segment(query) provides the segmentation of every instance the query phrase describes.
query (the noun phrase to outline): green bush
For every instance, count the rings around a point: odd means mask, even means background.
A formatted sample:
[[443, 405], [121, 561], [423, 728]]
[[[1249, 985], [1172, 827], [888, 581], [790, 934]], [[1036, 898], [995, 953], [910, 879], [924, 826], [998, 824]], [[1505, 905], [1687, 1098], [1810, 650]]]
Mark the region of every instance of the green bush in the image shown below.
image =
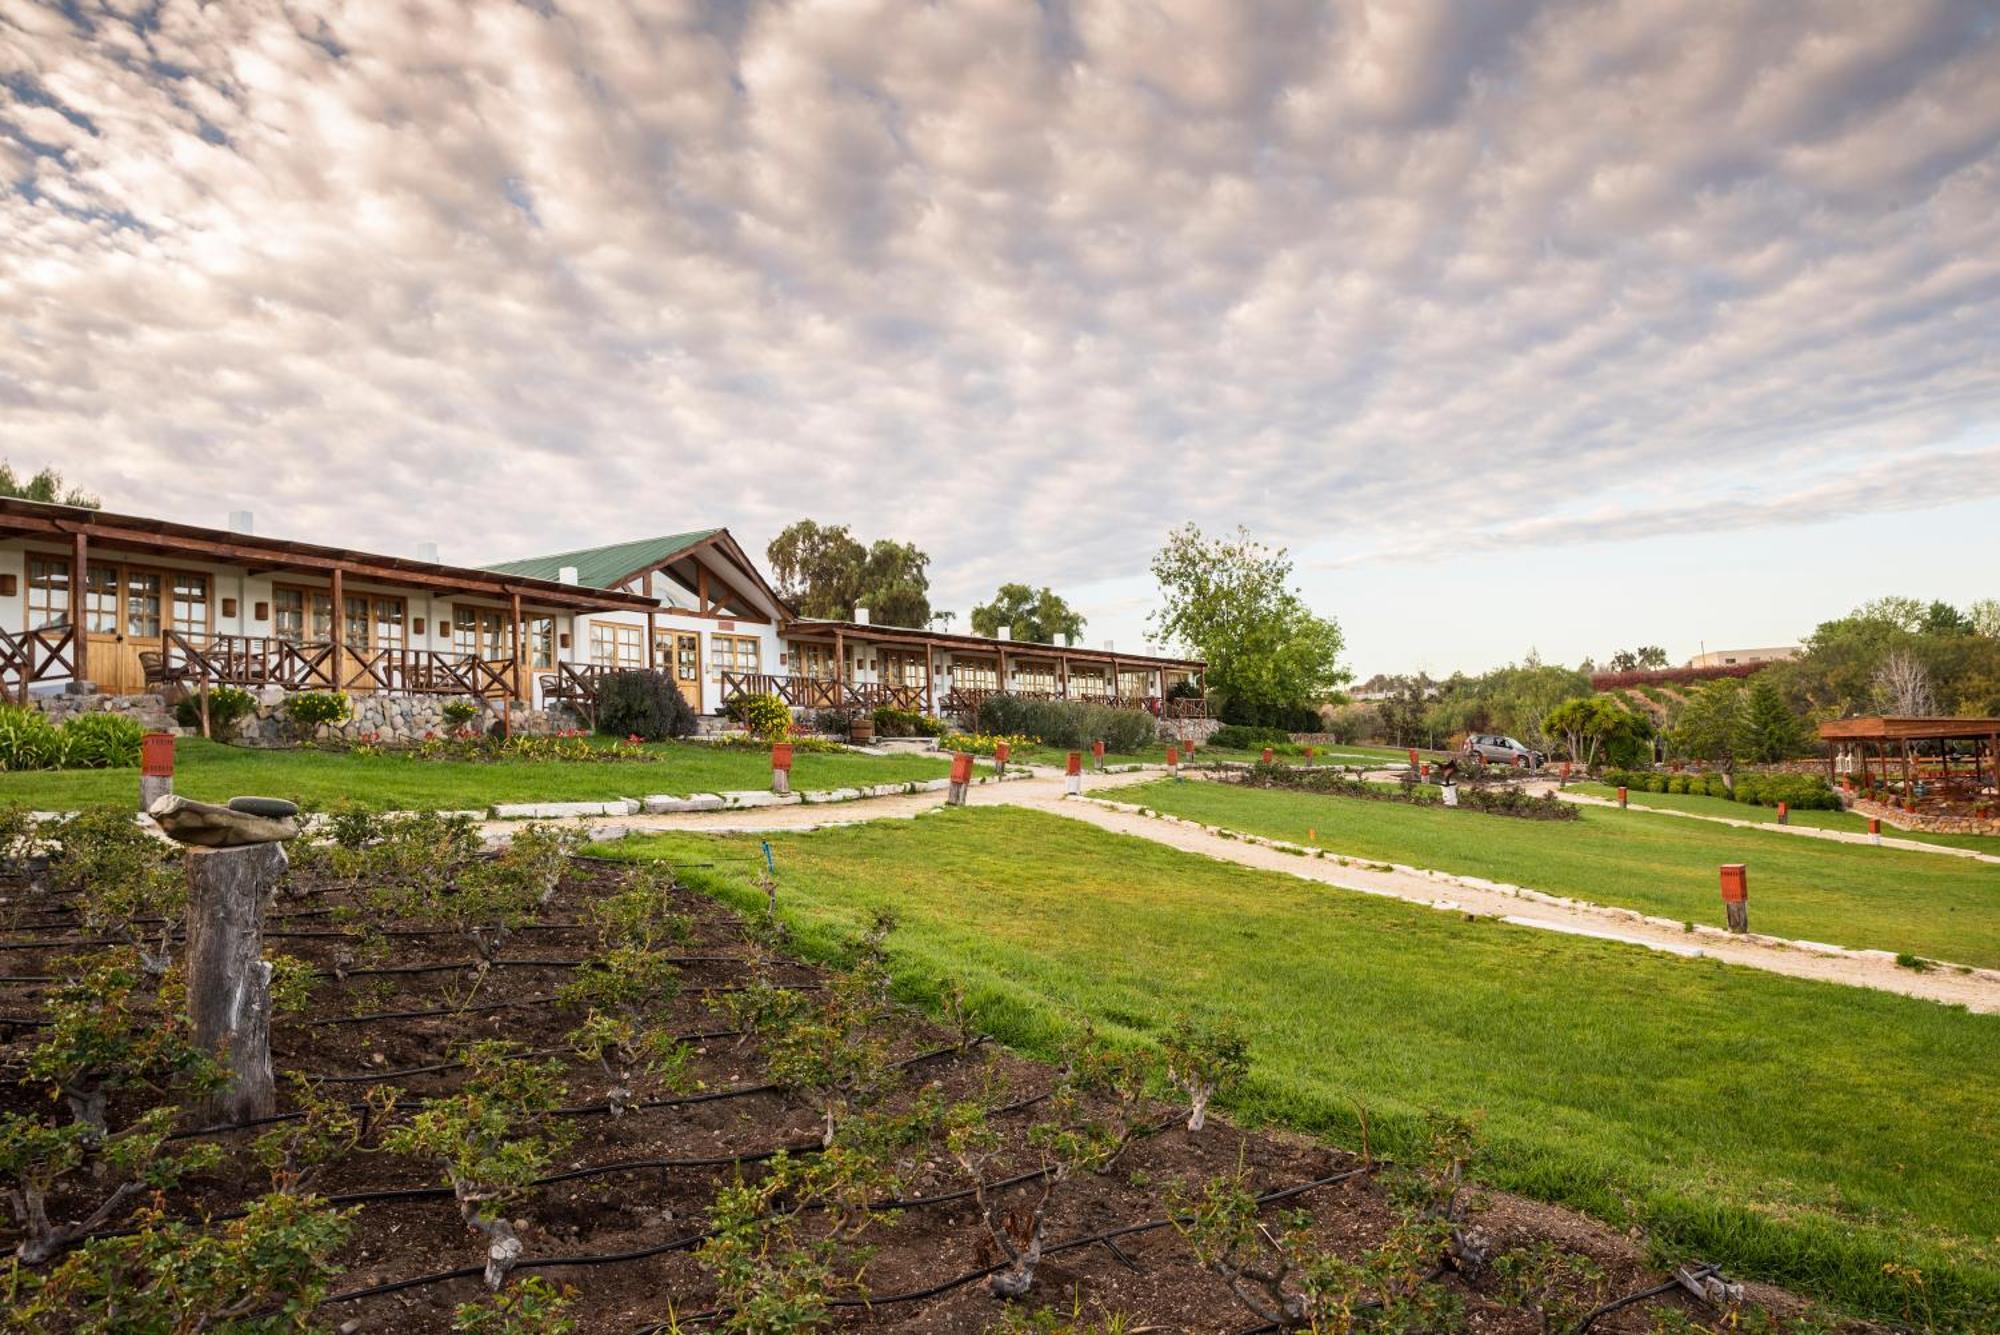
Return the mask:
[[129, 768], [139, 764], [145, 728], [125, 715], [99, 712], [75, 716], [61, 728], [66, 744], [65, 768]]
[[1838, 810], [1842, 808], [1838, 797], [1820, 776], [1790, 774], [1747, 774], [1737, 776], [1735, 800], [1741, 803], [1762, 806], [1775, 806], [1782, 801], [1794, 810]]
[[946, 730], [943, 722], [918, 711], [904, 710], [884, 705], [872, 712], [877, 737], [937, 737]]
[[1087, 702], [1039, 700], [1009, 695], [991, 695], [981, 704], [977, 718], [977, 731], [987, 734], [1027, 736], [1054, 748], [1085, 749], [1095, 740], [1104, 740], [1107, 750], [1118, 754], [1145, 751], [1158, 737], [1157, 719], [1145, 710], [1119, 709]]
[[346, 721], [351, 715], [351, 705], [345, 693], [333, 691], [309, 691], [293, 694], [284, 703], [284, 712], [301, 735], [310, 737], [320, 726], [337, 724]]
[[1246, 725], [1226, 724], [1213, 733], [1207, 744], [1219, 749], [1236, 750], [1255, 750], [1267, 746], [1275, 747], [1291, 743], [1290, 734], [1282, 729]]
[[694, 712], [677, 686], [663, 673], [640, 670], [605, 673], [598, 681], [597, 719], [599, 732], [618, 737], [637, 736], [646, 741], [693, 735], [697, 728]]
[[470, 726], [480, 716], [481, 710], [477, 703], [468, 699], [454, 699], [446, 702], [441, 708], [441, 719], [451, 730], [456, 731]]
[[1257, 704], [1237, 699], [1224, 699], [1219, 716], [1224, 724], [1275, 729], [1284, 732], [1318, 732], [1323, 722], [1316, 708], [1306, 704], [1286, 705]]
[[12, 705], [0, 705], [0, 770], [14, 771], [62, 768], [67, 758], [67, 745], [61, 733], [40, 711]]
[[[229, 686], [218, 686], [209, 692], [209, 708], [210, 732], [213, 737], [223, 739], [232, 735], [238, 723], [256, 713], [257, 701], [247, 690]], [[190, 694], [182, 698], [175, 706], [176, 721], [183, 727], [199, 728], [201, 719], [199, 694]]]

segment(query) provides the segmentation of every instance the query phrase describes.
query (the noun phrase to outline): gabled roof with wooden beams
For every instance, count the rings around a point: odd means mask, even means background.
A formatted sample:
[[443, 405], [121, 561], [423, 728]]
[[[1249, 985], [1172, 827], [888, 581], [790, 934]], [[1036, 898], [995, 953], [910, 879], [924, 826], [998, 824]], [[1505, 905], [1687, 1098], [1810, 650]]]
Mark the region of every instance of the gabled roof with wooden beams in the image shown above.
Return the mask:
[[677, 533], [496, 563], [486, 569], [556, 580], [564, 568], [575, 568], [578, 584], [607, 589], [622, 589], [652, 572], [663, 571], [695, 592], [695, 583], [687, 577], [685, 562], [702, 553], [713, 557], [713, 566], [735, 577], [744, 590], [761, 595], [782, 620], [792, 612], [725, 527]]
[[1148, 664], [1165, 668], [1204, 671], [1205, 661], [1141, 652], [1072, 646], [828, 619], [796, 619], [783, 628], [788, 639], [831, 637], [835, 632], [865, 642], [895, 645], [924, 646], [972, 652], [994, 653], [1005, 651], [1011, 658], [1021, 660], [1051, 660], [1060, 658], [1089, 663]]
[[337, 569], [346, 577], [397, 586], [507, 600], [516, 593], [537, 606], [566, 610], [642, 609], [654, 604], [640, 595], [574, 585], [517, 574], [366, 553], [92, 509], [0, 497], [0, 538], [72, 542], [80, 533], [92, 548], [246, 566], [255, 572], [282, 571], [329, 575]]
[[2000, 718], [1962, 717], [1916, 717], [1865, 716], [1820, 722], [1816, 731], [1823, 740], [1872, 742], [1953, 740], [2000, 736]]

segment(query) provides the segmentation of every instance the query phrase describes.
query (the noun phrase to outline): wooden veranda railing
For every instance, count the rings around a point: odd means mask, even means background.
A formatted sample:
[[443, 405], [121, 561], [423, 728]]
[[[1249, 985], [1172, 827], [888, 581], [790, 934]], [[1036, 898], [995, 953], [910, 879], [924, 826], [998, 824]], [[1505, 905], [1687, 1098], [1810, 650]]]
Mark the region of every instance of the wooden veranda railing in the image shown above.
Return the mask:
[[927, 710], [926, 689], [921, 686], [887, 683], [855, 683], [826, 678], [759, 673], [724, 672], [721, 677], [720, 699], [724, 704], [740, 695], [771, 694], [791, 708], [803, 710], [832, 709], [872, 709], [890, 707], [919, 713]]
[[163, 633], [159, 667], [148, 666], [149, 676], [187, 686], [277, 687], [286, 691], [339, 690], [401, 694], [461, 695], [481, 699], [500, 699], [512, 694], [513, 661], [420, 649], [343, 647], [343, 681], [336, 681], [332, 641], [293, 641], [272, 637], [222, 635], [201, 642], [176, 630]]
[[74, 630], [70, 625], [60, 625], [19, 632], [0, 631], [0, 687], [25, 705], [30, 686], [39, 681], [67, 678], [72, 675]]

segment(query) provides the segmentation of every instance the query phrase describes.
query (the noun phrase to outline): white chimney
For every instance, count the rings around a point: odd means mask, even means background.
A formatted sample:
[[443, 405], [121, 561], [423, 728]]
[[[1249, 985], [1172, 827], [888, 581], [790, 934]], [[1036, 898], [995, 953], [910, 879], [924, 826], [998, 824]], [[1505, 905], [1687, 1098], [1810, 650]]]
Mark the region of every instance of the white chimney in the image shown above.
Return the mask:
[[853, 620], [856, 624], [869, 625], [871, 613], [869, 607], [857, 606], [854, 611]]
[[229, 532], [245, 535], [249, 535], [254, 532], [253, 521], [253, 513], [248, 510], [238, 510], [229, 512], [228, 521]]
[[438, 545], [434, 542], [427, 542], [419, 544], [417, 551], [417, 560], [433, 564], [439, 563], [439, 554]]
[[1011, 640], [1012, 636], [1012, 629], [1011, 624], [998, 627], [996, 633], [996, 638], [1000, 640], [1007, 641]]
[[574, 566], [563, 566], [558, 569], [558, 582], [570, 585], [576, 585], [579, 581], [579, 568]]
[[1113, 640], [1108, 639], [1103, 642], [1103, 649], [1107, 652], [1111, 652], [1115, 650], [1115, 645]]

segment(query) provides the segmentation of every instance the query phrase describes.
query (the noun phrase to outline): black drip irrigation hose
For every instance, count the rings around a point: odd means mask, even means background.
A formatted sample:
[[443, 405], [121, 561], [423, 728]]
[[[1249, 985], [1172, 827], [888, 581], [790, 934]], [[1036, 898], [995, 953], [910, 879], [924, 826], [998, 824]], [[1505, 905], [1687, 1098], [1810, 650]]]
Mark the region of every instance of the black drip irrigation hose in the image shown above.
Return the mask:
[[[447, 1006], [416, 1010], [373, 1012], [355, 1016], [326, 1018], [307, 1022], [309, 1027], [325, 1027], [405, 1019], [477, 1013], [514, 1008], [556, 1004], [560, 999], [554, 996], [541, 996], [463, 1006]], [[747, 990], [743, 985], [728, 984], [687, 987], [679, 988], [679, 995], [731, 993]], [[805, 992], [824, 990], [821, 984], [786, 985], [788, 990]]]
[[[438, 1073], [464, 1068], [464, 1061], [445, 1061], [430, 1064], [368, 1072], [314, 1074], [306, 1073], [305, 1078], [313, 1084], [328, 1083], [338, 1084], [379, 1082], [387, 1080]], [[731, 1029], [673, 1035], [675, 1041], [692, 1043], [739, 1037], [747, 1031]], [[545, 1048], [530, 1051], [521, 1055], [534, 1058], [558, 1055], [569, 1050], [564, 1048]]]
[[[476, 971], [483, 967], [495, 968], [512, 967], [578, 968], [597, 962], [589, 958], [507, 958], [484, 961], [472, 960], [408, 965], [370, 966], [316, 971], [313, 976], [320, 979], [342, 979], [350, 977], [406, 975]], [[679, 955], [658, 957], [661, 962], [677, 965], [709, 963], [747, 963], [743, 956], [731, 955]]]
[[[1568, 1335], [1585, 1335], [1600, 1318], [1622, 1309], [1682, 1288], [1681, 1280], [1676, 1277], [1605, 1304], [1584, 1316]], [[1688, 1271], [1688, 1279], [1697, 1281], [1721, 1274], [1720, 1266], [1713, 1264], [1703, 1264]]]

